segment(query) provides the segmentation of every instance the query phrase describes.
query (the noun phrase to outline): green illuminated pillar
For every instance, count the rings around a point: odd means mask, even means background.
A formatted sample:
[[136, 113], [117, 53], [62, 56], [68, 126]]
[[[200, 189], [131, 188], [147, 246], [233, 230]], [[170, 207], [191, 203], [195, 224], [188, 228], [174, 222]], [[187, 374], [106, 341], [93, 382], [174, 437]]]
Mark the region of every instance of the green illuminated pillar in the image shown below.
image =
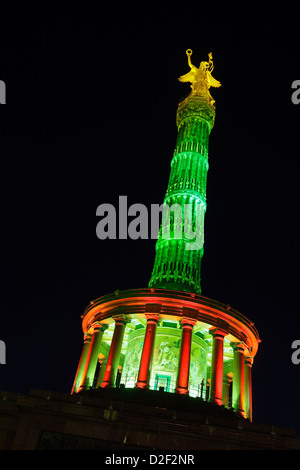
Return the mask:
[[215, 115], [214, 106], [203, 97], [198, 95], [191, 95], [179, 104], [177, 112], [177, 119], [178, 135], [174, 153], [171, 163], [171, 172], [164, 202], [165, 207], [169, 209], [169, 218], [166, 210], [166, 219], [163, 218], [156, 246], [156, 254], [152, 276], [149, 283], [149, 287], [154, 287], [201, 293], [201, 261], [203, 256], [204, 230], [204, 216], [206, 209], [206, 188], [208, 165], [208, 148], [209, 136], [214, 124]]

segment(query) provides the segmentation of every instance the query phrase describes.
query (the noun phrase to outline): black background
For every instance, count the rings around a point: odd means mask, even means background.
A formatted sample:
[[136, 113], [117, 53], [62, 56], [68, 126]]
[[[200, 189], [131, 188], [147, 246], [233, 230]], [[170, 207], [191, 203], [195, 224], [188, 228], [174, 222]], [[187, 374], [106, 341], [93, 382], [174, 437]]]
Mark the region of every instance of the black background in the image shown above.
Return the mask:
[[255, 421], [295, 428], [300, 435], [300, 367], [291, 362], [291, 343], [300, 336], [298, 296], [299, 143], [300, 106], [291, 103], [292, 82], [300, 78], [300, 44], [297, 21], [299, 10], [282, 11], [282, 6], [274, 6], [262, 16], [262, 12], [243, 5], [240, 10], [217, 11], [216, 5], [196, 11], [192, 4], [180, 4], [176, 12], [162, 11], [162, 6], [102, 4], [89, 3], [37, 7], [32, 4], [15, 4], [12, 9], [3, 11], [1, 36], [0, 79], [6, 82], [7, 104], [1, 107], [0, 139], [1, 171], [1, 251], [2, 291], [0, 337], [6, 344], [7, 364], [0, 366], [0, 390], [27, 393], [30, 387], [70, 393], [82, 347], [81, 314], [91, 300], [116, 290], [147, 287], [153, 266], [155, 240], [99, 240], [96, 236], [96, 207], [104, 202], [118, 207], [118, 196], [127, 195], [128, 203], [161, 204], [166, 190], [177, 133], [175, 118], [178, 100], [189, 93], [189, 85], [178, 82], [177, 78], [188, 71], [186, 48], [192, 48], [195, 66], [212, 50], [215, 66], [213, 76], [222, 83], [222, 88], [210, 90], [216, 101], [216, 122], [210, 138], [205, 245], [202, 273], [202, 295], [229, 304], [254, 322], [262, 340], [253, 366], [253, 413]]

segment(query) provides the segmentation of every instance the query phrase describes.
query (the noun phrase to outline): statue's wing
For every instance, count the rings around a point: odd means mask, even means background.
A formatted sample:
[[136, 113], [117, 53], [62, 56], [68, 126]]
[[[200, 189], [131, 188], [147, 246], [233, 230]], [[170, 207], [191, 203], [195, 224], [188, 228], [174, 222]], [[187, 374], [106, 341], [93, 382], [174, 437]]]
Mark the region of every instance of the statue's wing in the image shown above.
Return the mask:
[[221, 83], [219, 81], [212, 77], [211, 73], [207, 73], [207, 78], [209, 87], [220, 87], [221, 85]]
[[182, 76], [181, 76], [177, 79], [182, 82], [188, 82], [193, 83], [195, 80], [195, 72], [191, 70], [192, 71], [190, 71], [186, 74]]

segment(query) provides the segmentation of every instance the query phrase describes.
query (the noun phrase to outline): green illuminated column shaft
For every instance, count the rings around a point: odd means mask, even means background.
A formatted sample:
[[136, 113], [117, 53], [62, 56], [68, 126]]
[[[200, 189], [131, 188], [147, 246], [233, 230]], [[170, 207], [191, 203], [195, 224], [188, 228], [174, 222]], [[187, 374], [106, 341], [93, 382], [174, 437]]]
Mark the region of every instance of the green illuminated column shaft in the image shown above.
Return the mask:
[[[204, 228], [204, 216], [206, 209], [206, 188], [208, 165], [208, 150], [209, 136], [214, 123], [215, 113], [214, 109], [202, 96], [191, 95], [179, 104], [177, 112], [177, 121], [178, 135], [171, 166], [169, 182], [163, 204], [169, 207], [169, 221], [165, 226], [168, 230], [163, 231], [161, 226], [156, 246], [156, 254], [152, 276], [149, 283], [149, 287], [154, 287], [201, 293], [201, 261], [203, 256]], [[178, 207], [181, 213], [178, 217]]]

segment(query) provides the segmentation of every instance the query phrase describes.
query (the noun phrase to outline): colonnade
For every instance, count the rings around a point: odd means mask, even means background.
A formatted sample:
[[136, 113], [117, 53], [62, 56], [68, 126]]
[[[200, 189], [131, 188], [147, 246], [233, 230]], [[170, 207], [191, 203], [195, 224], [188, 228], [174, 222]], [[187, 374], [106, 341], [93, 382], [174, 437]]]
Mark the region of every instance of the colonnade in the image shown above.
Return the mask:
[[[252, 357], [245, 355], [246, 347], [243, 342], [230, 343], [233, 349], [232, 406], [235, 412], [252, 421], [252, 383], [251, 370], [253, 361]], [[84, 344], [73, 386], [72, 393], [76, 393], [87, 389], [93, 385], [103, 333], [109, 325], [97, 321], [92, 325], [93, 333], [87, 333], [84, 337]], [[219, 405], [223, 405], [223, 361], [224, 339], [229, 333], [221, 328], [212, 327], [209, 331], [213, 338], [209, 395], [209, 401]], [[127, 324], [130, 320], [124, 315], [114, 316], [115, 326], [107, 360], [101, 367], [101, 388], [115, 387], [125, 329]], [[189, 395], [189, 380], [190, 358], [193, 328], [197, 322], [193, 319], [184, 317], [180, 321], [182, 332], [181, 337], [179, 361], [177, 375], [176, 393], [185, 395]], [[144, 313], [147, 322], [136, 387], [144, 389], [149, 387], [151, 368], [157, 326], [161, 315], [152, 313]]]

